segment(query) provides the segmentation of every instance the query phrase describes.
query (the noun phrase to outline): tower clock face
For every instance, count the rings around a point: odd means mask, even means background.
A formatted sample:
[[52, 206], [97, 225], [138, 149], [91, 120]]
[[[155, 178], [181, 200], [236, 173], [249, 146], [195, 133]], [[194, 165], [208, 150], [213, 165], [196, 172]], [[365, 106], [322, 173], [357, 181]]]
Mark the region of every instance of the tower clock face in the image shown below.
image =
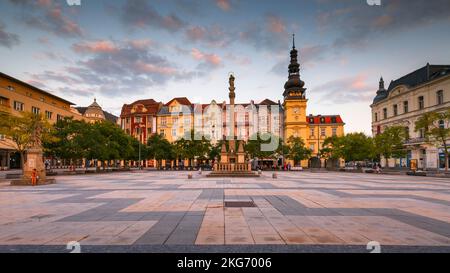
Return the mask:
[[293, 110], [293, 111], [296, 115], [299, 111], [299, 108], [297, 107], [296, 106]]

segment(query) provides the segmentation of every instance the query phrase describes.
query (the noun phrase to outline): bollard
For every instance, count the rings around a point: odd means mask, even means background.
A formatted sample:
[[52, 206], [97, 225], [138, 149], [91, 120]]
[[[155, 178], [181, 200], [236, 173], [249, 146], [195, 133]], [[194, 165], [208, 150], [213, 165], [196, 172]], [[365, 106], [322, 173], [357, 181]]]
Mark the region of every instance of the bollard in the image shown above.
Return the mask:
[[277, 179], [277, 173], [273, 173], [272, 176], [273, 179]]

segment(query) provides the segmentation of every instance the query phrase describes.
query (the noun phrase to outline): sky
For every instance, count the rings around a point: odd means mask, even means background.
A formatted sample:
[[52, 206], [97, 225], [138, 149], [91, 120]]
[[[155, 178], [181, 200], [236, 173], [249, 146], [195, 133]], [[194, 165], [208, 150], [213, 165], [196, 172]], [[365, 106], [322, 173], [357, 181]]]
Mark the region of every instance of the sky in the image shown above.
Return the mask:
[[367, 0], [139, 0], [81, 0], [81, 5], [69, 5], [66, 0], [1, 0], [0, 5], [0, 71], [62, 97], [80, 106], [87, 106], [95, 99], [105, 110], [119, 116], [123, 104], [151, 98], [164, 103], [175, 97], [187, 97], [194, 103], [222, 102], [228, 98], [228, 75], [232, 71], [236, 78], [236, 102], [261, 101], [266, 98], [276, 101], [283, 99], [283, 87], [288, 75], [289, 53], [294, 32], [301, 68], [301, 79], [306, 82], [308, 105], [307, 114], [342, 115], [346, 132], [371, 132], [371, 118], [370, 105], [378, 87], [381, 75], [387, 83], [429, 64], [450, 64], [450, 0], [381, 0], [381, 5], [369, 5]]

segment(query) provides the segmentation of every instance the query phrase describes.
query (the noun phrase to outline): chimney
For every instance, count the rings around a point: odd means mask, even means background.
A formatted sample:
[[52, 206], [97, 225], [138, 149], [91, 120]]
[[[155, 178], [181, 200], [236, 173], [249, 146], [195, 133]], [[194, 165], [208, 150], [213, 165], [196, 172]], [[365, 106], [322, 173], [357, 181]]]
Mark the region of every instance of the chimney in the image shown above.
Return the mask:
[[430, 65], [431, 64], [427, 63], [427, 80], [431, 79], [430, 78]]

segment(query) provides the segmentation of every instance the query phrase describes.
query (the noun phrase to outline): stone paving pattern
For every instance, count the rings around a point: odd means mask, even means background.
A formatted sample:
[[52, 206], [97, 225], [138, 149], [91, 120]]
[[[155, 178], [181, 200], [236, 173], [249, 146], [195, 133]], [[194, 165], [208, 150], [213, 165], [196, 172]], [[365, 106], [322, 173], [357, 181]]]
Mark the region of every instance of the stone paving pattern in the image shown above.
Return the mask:
[[[303, 245], [364, 246], [370, 241], [377, 241], [386, 246], [450, 246], [450, 179], [366, 174], [291, 172], [278, 174], [278, 179], [273, 179], [268, 171], [259, 178], [210, 178], [194, 173], [194, 179], [188, 181], [186, 172], [142, 172], [99, 175], [61, 176], [57, 178], [57, 184], [39, 187], [13, 187], [0, 182], [0, 246], [46, 246], [65, 245], [70, 241], [79, 241], [82, 245], [105, 246], [188, 245]], [[224, 201], [253, 201], [256, 207], [224, 207]]]

